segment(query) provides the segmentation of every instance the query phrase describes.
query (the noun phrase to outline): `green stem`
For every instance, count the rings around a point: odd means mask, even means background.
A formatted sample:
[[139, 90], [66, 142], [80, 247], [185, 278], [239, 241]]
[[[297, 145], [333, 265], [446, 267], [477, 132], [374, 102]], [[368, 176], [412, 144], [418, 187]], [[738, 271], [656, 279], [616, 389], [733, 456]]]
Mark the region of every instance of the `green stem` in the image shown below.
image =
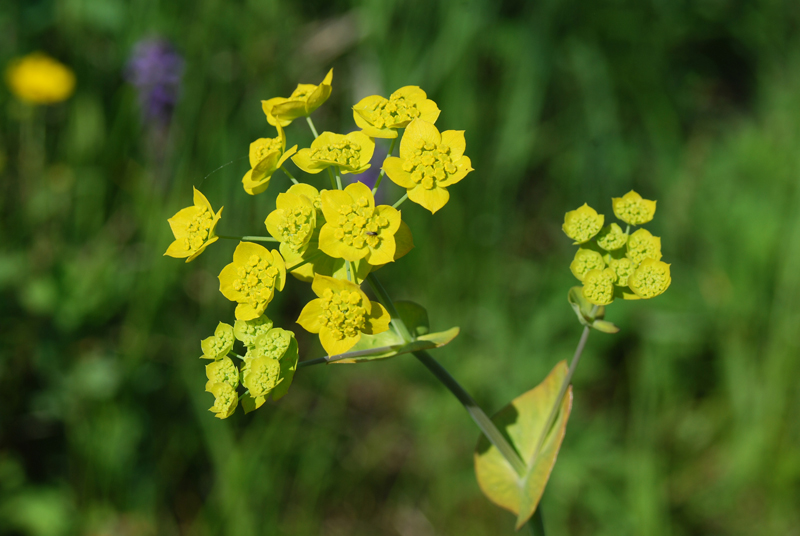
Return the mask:
[[243, 398], [251, 392], [248, 390], [247, 390], [239, 396], [238, 400], [241, 401], [242, 399]]
[[336, 179], [336, 184], [338, 189], [341, 190], [343, 189], [342, 181], [340, 172], [337, 166], [337, 170], [335, 175]]
[[405, 202], [408, 198], [408, 193], [407, 193], [397, 201], [393, 206], [393, 208], [397, 208]]
[[[491, 443], [495, 446], [519, 476], [524, 476], [526, 468], [524, 463], [518, 454], [482, 409], [466, 390], [451, 376], [447, 370], [425, 351], [412, 352], [418, 360], [423, 363], [436, 378], [445, 385], [462, 404], [480, 429]], [[400, 317], [394, 304], [385, 289], [373, 274], [369, 274], [367, 278], [375, 294], [390, 314], [392, 323], [398, 333], [407, 343], [414, 340], [404, 322]]]
[[232, 351], [227, 354], [230, 356], [235, 357], [239, 359], [244, 361], [245, 359], [244, 357]]
[[332, 170], [331, 167], [328, 167], [327, 170], [330, 177], [332, 190], [333, 189], [342, 189], [339, 187], [337, 187], [337, 184], [336, 179]]
[[[585, 326], [568, 371], [561, 386], [547, 420], [543, 428], [532, 457], [529, 464], [532, 468], [541, 449], [560, 408], [562, 400], [566, 392], [584, 349], [591, 329], [587, 326]], [[596, 312], [596, 305], [592, 314]]]
[[306, 116], [306, 119], [309, 126], [315, 138], [315, 140], [319, 136], [312, 120], [310, 116]]
[[245, 241], [264, 242], [281, 242], [277, 239], [272, 237], [254, 236], [239, 236], [221, 235], [217, 234], [216, 236], [219, 238], [225, 239]]
[[[374, 186], [372, 190], [373, 195], [375, 195], [380, 185], [385, 174], [385, 169], [382, 168]], [[400, 136], [399, 135], [392, 140], [387, 156], [387, 157], [392, 156], [396, 143]]]
[[358, 285], [360, 284], [358, 280], [356, 267], [354, 262], [349, 261], [345, 261], [348, 263], [349, 267], [349, 271], [352, 276], [352, 277], [351, 281]]
[[353, 282], [353, 279], [351, 265], [349, 261], [345, 260], [345, 267], [347, 279], [348, 281]]
[[290, 180], [295, 184], [299, 184], [299, 180], [298, 182], [295, 177], [283, 166], [282, 165], [280, 169], [290, 178]]
[[327, 356], [299, 362], [297, 366], [300, 367], [310, 366], [318, 364], [328, 363], [350, 358], [377, 355], [389, 351], [397, 350], [403, 347], [402, 343], [401, 345], [393, 345], [373, 348], [362, 350], [348, 352], [331, 356]]
[[541, 501], [535, 511], [532, 517], [526, 525], [527, 525], [529, 529], [532, 536], [546, 536], [544, 525], [543, 518], [541, 511]]

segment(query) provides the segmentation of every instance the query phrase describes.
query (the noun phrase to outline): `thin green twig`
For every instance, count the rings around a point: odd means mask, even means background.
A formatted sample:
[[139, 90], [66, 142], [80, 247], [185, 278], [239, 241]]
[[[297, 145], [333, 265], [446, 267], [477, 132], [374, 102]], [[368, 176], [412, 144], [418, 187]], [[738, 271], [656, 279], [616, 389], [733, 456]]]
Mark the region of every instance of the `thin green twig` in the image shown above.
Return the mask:
[[405, 193], [393, 206], [393, 208], [397, 209], [397, 208], [405, 202], [408, 198], [408, 193]]
[[315, 138], [315, 140], [319, 136], [312, 120], [310, 116], [306, 116], [306, 119], [309, 126]]
[[[374, 196], [377, 192], [378, 188], [380, 185], [385, 174], [385, 170], [382, 166], [379, 176], [377, 177], [375, 185], [372, 190]], [[390, 146], [387, 156], [388, 157], [392, 156], [396, 143], [399, 138], [399, 133], [398, 136], [393, 139]]]
[[255, 236], [237, 236], [223, 235], [217, 234], [216, 236], [223, 239], [238, 240], [243, 241], [266, 242], [279, 242], [281, 241], [273, 237]]

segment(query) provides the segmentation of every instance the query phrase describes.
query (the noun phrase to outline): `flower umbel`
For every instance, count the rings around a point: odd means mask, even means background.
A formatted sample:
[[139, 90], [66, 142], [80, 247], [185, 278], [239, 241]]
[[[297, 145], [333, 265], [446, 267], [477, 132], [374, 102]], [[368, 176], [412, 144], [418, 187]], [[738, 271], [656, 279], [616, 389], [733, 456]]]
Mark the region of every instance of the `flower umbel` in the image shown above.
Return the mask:
[[338, 166], [344, 174], [348, 173], [357, 174], [364, 172], [370, 167], [370, 163], [375, 147], [374, 141], [367, 135], [359, 131], [355, 131], [345, 135], [328, 132], [323, 132], [312, 143], [310, 148], [302, 149], [291, 159], [299, 168], [308, 173], [315, 174], [331, 166]]
[[591, 249], [583, 248], [579, 248], [575, 255], [574, 259], [570, 265], [570, 269], [575, 277], [581, 281], [582, 281], [587, 273], [592, 270], [603, 270], [606, 266], [602, 255], [598, 252]]
[[617, 276], [609, 267], [603, 270], [590, 270], [584, 277], [583, 281], [584, 285], [583, 290], [584, 297], [593, 304], [601, 306], [610, 304], [614, 299], [614, 282]]
[[228, 383], [214, 383], [206, 386], [206, 391], [212, 393], [215, 397], [215, 404], [208, 410], [214, 413], [217, 418], [224, 419], [233, 414], [238, 404], [238, 395], [236, 389]]
[[406, 127], [412, 120], [419, 118], [432, 124], [436, 122], [440, 112], [434, 101], [427, 99], [426, 93], [417, 86], [405, 86], [392, 93], [388, 99], [377, 95], [366, 97], [353, 107], [355, 124], [367, 135], [374, 138], [396, 138], [398, 129]]
[[375, 206], [371, 190], [361, 182], [349, 184], [344, 190], [326, 190], [321, 193], [322, 209], [326, 222], [319, 233], [319, 248], [325, 253], [333, 257], [354, 261], [364, 258], [370, 265], [381, 265], [393, 261], [396, 249], [395, 234], [400, 227], [401, 216], [399, 211], [387, 205]]
[[643, 199], [639, 194], [632, 190], [620, 198], [612, 198], [612, 205], [615, 216], [630, 225], [641, 225], [652, 220], [656, 210], [656, 202], [654, 201]]
[[220, 322], [217, 327], [214, 335], [201, 341], [201, 347], [203, 351], [201, 358], [207, 359], [218, 360], [223, 358], [233, 349], [234, 339], [234, 328], [226, 323]]
[[644, 260], [630, 277], [628, 281], [628, 285], [635, 294], [644, 299], [650, 299], [663, 293], [671, 284], [670, 265], [658, 260], [649, 258]]
[[170, 226], [176, 239], [170, 245], [164, 255], [176, 258], [186, 258], [187, 263], [193, 260], [203, 252], [207, 246], [218, 240], [214, 230], [221, 217], [223, 206], [216, 214], [206, 197], [194, 187], [194, 205], [181, 210], [168, 220]]
[[574, 244], [582, 244], [589, 241], [603, 228], [604, 216], [599, 214], [592, 208], [585, 204], [575, 210], [565, 213], [565, 219], [562, 228], [566, 235], [574, 241]]
[[330, 97], [333, 68], [327, 74], [320, 85], [306, 84], [299, 84], [289, 98], [277, 97], [262, 102], [262, 108], [270, 125], [279, 126], [286, 127], [296, 118], [309, 115]]
[[[284, 193], [279, 194], [276, 201], [276, 209], [267, 216], [265, 223], [268, 233], [281, 242], [281, 252], [286, 256], [284, 249], [294, 253], [299, 252], [307, 246], [317, 225], [317, 213], [312, 200], [309, 196], [301, 194], [306, 190], [311, 190], [319, 196], [315, 188], [304, 184], [297, 184]], [[305, 192], [313, 195], [311, 191]]]
[[244, 190], [251, 195], [259, 194], [268, 188], [272, 174], [281, 167], [287, 159], [293, 155], [297, 149], [296, 145], [285, 151], [286, 139], [282, 126], [277, 125], [278, 136], [274, 138], [260, 138], [250, 144], [249, 157], [251, 168], [244, 176], [242, 180]]
[[346, 352], [360, 340], [362, 334], [377, 334], [387, 330], [391, 319], [385, 308], [379, 303], [370, 301], [358, 285], [350, 282], [316, 274], [311, 288], [318, 297], [307, 304], [296, 321], [309, 332], [318, 333], [323, 347], [330, 356]]
[[14, 60], [6, 68], [6, 81], [13, 94], [21, 101], [36, 105], [46, 105], [61, 102], [69, 98], [73, 94], [75, 83], [75, 77], [72, 70], [44, 53], [35, 52]]
[[220, 290], [224, 296], [230, 300], [238, 303], [235, 312], [236, 320], [252, 320], [262, 315], [274, 295], [275, 290], [281, 291], [285, 283], [286, 275], [284, 262], [279, 252], [274, 250], [270, 251], [260, 245], [249, 242], [240, 242], [233, 254], [233, 262], [224, 267], [219, 276]]
[[215, 383], [226, 383], [235, 389], [239, 384], [239, 371], [231, 359], [227, 357], [223, 358], [206, 365], [206, 373], [208, 380], [206, 387], [207, 392]]
[[390, 179], [401, 187], [406, 188], [409, 199], [434, 213], [443, 207], [449, 199], [449, 191], [445, 188], [460, 181], [472, 170], [470, 158], [464, 155], [466, 144], [463, 131], [448, 130], [440, 133], [434, 125], [421, 119], [415, 119], [408, 126], [401, 140], [399, 157], [389, 157], [384, 161], [383, 168]]

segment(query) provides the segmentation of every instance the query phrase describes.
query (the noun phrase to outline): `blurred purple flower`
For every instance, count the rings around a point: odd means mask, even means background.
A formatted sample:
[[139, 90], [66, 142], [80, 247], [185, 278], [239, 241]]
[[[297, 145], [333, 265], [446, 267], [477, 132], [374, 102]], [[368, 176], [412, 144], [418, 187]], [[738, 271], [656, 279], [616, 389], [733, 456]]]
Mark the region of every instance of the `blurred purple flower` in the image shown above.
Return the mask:
[[127, 67], [126, 77], [129, 83], [136, 87], [143, 115], [146, 122], [156, 122], [162, 125], [167, 125], [170, 121], [173, 111], [178, 99], [184, 65], [184, 60], [167, 40], [155, 38], [147, 38], [139, 41], [135, 46]]

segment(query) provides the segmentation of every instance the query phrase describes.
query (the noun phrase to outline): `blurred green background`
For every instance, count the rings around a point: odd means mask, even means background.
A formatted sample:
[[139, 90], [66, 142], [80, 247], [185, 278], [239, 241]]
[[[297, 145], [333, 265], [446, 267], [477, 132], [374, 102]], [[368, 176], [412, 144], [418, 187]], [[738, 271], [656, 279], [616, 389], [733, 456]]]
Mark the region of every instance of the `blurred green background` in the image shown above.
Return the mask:
[[[279, 172], [267, 193], [252, 199], [240, 187], [250, 141], [273, 134], [260, 109], [260, 99], [289, 95], [297, 82], [316, 83], [334, 66], [333, 95], [313, 116], [318, 128], [345, 132], [354, 128], [350, 106], [366, 95], [419, 84], [440, 107], [439, 129], [463, 129], [475, 171], [451, 190], [451, 203], [433, 217], [415, 204], [402, 206], [417, 246], [404, 260], [382, 270], [382, 280], [395, 299], [411, 299], [428, 306], [434, 330], [461, 325], [462, 335], [435, 355], [491, 413], [539, 382], [556, 362], [570, 357], [581, 331], [566, 301], [573, 248], [560, 229], [564, 213], [586, 202], [610, 216], [610, 198], [634, 188], [660, 207], [650, 230], [663, 238], [664, 261], [672, 263], [673, 286], [658, 300], [612, 304], [607, 317], [623, 329], [618, 335], [593, 334], [575, 380], [575, 403], [564, 443], [542, 503], [550, 535], [800, 535], [800, 337], [800, 4], [788, 0], [410, 1], [171, 0], [13, 0], [0, 4], [0, 64], [34, 50], [46, 51], [75, 70], [78, 89], [68, 102], [37, 110], [47, 156], [26, 163], [20, 137], [29, 118], [5, 88], [0, 99], [0, 534], [27, 535], [476, 535], [513, 533], [513, 517], [484, 499], [475, 481], [471, 455], [479, 433], [455, 399], [410, 355], [380, 363], [302, 368], [285, 400], [220, 422], [210, 413], [199, 343], [222, 320], [232, 322], [234, 305], [218, 293], [216, 276], [236, 244], [220, 240], [190, 265], [161, 255], [172, 239], [165, 219], [191, 202], [191, 185], [199, 186], [215, 207], [225, 206], [219, 233], [264, 235], [263, 220], [288, 182]], [[170, 127], [158, 131], [142, 122], [135, 89], [125, 80], [125, 67], [137, 41], [154, 35], [170, 40], [186, 62], [180, 97]], [[278, 325], [297, 331], [303, 360], [323, 355], [319, 343], [292, 322], [312, 292], [293, 279], [269, 308]], [[312, 137], [300, 120], [287, 129], [290, 144], [308, 145]], [[389, 184], [384, 194], [391, 203], [401, 194]]]

